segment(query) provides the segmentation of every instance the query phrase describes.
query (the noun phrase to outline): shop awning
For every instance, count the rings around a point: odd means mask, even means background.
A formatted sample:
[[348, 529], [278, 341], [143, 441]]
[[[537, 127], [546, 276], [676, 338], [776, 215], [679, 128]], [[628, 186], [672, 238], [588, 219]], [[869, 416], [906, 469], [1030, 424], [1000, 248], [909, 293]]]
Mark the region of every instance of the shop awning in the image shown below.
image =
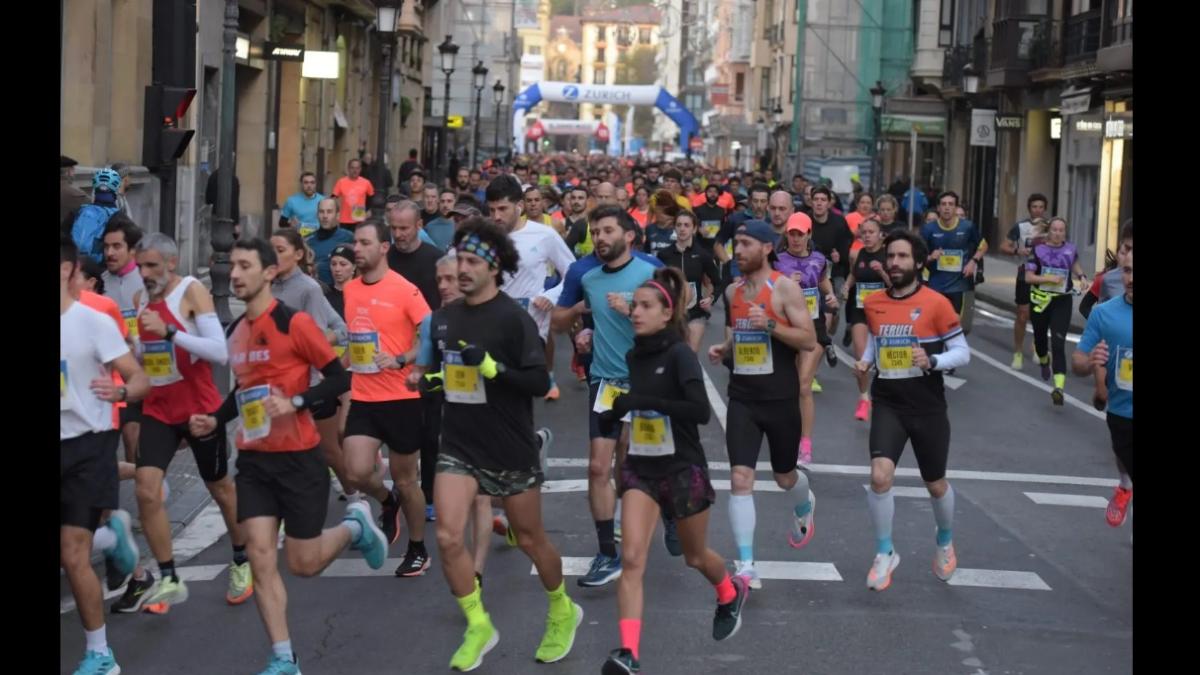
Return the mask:
[[1092, 107], [1091, 102], [1092, 100], [1093, 88], [1089, 87], [1071, 87], [1063, 91], [1061, 98], [1060, 108], [1060, 112], [1063, 117], [1071, 115], [1082, 114], [1087, 113]]
[[946, 130], [946, 121], [944, 117], [938, 116], [895, 114], [883, 114], [881, 122], [881, 131], [883, 135], [910, 137], [912, 129], [916, 128], [919, 137], [932, 138], [943, 138]]

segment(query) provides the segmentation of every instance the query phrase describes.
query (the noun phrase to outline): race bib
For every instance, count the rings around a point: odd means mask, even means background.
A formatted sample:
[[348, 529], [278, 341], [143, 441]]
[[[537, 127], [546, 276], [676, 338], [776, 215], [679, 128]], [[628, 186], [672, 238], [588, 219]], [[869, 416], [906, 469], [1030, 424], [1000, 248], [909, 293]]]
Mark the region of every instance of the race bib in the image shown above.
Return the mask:
[[703, 237], [709, 239], [714, 239], [720, 231], [721, 221], [717, 220], [701, 221], [701, 232]]
[[670, 456], [675, 454], [675, 449], [669, 417], [653, 411], [632, 411], [629, 454], [634, 456], [655, 457]]
[[811, 318], [816, 321], [819, 317], [819, 288], [803, 288], [802, 290], [804, 295], [806, 306]]
[[307, 237], [313, 233], [318, 229], [318, 225], [314, 224], [305, 224], [303, 223], [299, 225], [298, 231], [302, 237]]
[[349, 334], [350, 367], [349, 371], [357, 373], [377, 373], [381, 371], [375, 362], [374, 358], [379, 349], [379, 337], [376, 331], [368, 332], [353, 332]]
[[765, 331], [734, 331], [734, 374], [741, 375], [768, 375], [773, 373], [772, 347], [769, 334]]
[[347, 350], [347, 346], [339, 344], [333, 347], [336, 355], [339, 359], [343, 357]]
[[67, 363], [66, 359], [60, 359], [60, 412], [71, 409], [70, 399], [67, 395], [68, 374]]
[[1118, 358], [1116, 380], [1118, 390], [1133, 391], [1133, 351], [1132, 347], [1119, 347], [1117, 351]]
[[243, 390], [239, 390], [236, 395], [236, 399], [242, 423], [243, 439], [247, 441], [258, 440], [269, 436], [271, 427], [271, 419], [267, 414], [265, 408], [265, 401], [270, 395], [270, 387], [266, 385], [261, 385]]
[[[602, 413], [612, 409], [613, 403], [618, 396], [629, 392], [629, 384], [624, 381], [602, 379], [600, 383], [593, 409], [595, 413]], [[623, 422], [629, 422], [631, 418], [631, 413], [627, 413], [621, 420]]]
[[963, 268], [963, 263], [964, 251], [960, 249], [945, 249], [939, 257], [937, 261], [937, 271], [961, 273]]
[[923, 376], [923, 371], [914, 365], [913, 358], [913, 349], [919, 344], [915, 337], [877, 337], [877, 366], [879, 379], [903, 379]]
[[130, 309], [128, 310], [123, 310], [121, 313], [126, 325], [130, 339], [137, 339], [139, 335], [137, 319], [137, 309]]
[[856, 307], [860, 309], [864, 308], [866, 297], [875, 292], [884, 289], [885, 285], [883, 282], [874, 282], [870, 283], [860, 282], [856, 282]]
[[170, 385], [183, 379], [177, 368], [174, 345], [166, 340], [154, 340], [142, 342], [143, 349], [142, 360], [144, 369], [152, 386], [160, 387]]
[[365, 205], [354, 205], [351, 210], [351, 217], [356, 222], [361, 222], [365, 220], [367, 215], [367, 210]]
[[446, 351], [443, 356], [444, 370], [444, 388], [446, 401], [453, 403], [470, 404], [483, 404], [487, 402], [486, 391], [477, 366], [468, 366], [464, 364], [460, 352], [456, 351]]
[[1039, 287], [1043, 290], [1050, 292], [1062, 294], [1067, 292], [1067, 283], [1069, 278], [1070, 270], [1061, 268], [1047, 267], [1043, 267], [1040, 276], [1058, 276], [1062, 280], [1057, 284], [1040, 284]]
[[690, 292], [689, 301], [687, 305], [687, 309], [692, 309], [697, 305], [699, 296], [699, 286], [697, 282], [689, 282]]

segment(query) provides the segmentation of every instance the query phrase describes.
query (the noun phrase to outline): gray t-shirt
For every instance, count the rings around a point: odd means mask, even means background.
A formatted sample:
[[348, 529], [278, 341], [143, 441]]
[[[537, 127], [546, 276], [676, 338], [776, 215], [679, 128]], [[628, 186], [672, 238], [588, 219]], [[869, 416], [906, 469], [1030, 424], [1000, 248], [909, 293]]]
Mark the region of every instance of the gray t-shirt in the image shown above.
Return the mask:
[[315, 280], [297, 269], [287, 279], [277, 278], [272, 284], [272, 293], [276, 299], [293, 309], [305, 312], [312, 316], [317, 326], [323, 330], [329, 330], [334, 332], [338, 344], [345, 344], [348, 339], [347, 327], [343, 319], [326, 299], [319, 283]]
[[123, 313], [137, 309], [134, 303], [134, 294], [144, 290], [144, 283], [137, 267], [133, 266], [128, 272], [123, 275], [110, 273], [107, 269], [102, 274], [102, 279], [104, 283], [104, 294], [116, 302]]

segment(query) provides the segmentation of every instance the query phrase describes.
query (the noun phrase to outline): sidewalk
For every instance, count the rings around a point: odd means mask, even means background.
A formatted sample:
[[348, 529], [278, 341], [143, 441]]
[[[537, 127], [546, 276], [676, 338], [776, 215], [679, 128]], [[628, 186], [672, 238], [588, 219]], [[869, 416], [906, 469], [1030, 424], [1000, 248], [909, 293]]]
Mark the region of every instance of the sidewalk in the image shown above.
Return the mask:
[[[1011, 312], [1015, 312], [1015, 287], [1018, 265], [1014, 256], [988, 254], [985, 258], [984, 269], [985, 283], [976, 286], [976, 298]], [[1073, 296], [1073, 309], [1071, 315], [1070, 330], [1081, 334], [1087, 322], [1078, 311], [1082, 295]]]

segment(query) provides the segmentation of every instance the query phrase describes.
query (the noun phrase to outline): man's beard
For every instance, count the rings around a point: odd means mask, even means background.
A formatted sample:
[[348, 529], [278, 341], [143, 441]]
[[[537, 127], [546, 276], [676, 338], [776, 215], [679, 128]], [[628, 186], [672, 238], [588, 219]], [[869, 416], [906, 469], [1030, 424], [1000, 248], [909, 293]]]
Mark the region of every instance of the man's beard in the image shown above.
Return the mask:
[[902, 276], [899, 280], [895, 279], [892, 275], [891, 271], [889, 269], [889, 277], [892, 281], [894, 287], [900, 288], [909, 286], [916, 280], [918, 272], [916, 268], [908, 270], [901, 271]]
[[748, 272], [751, 273], [759, 271], [765, 263], [766, 255], [765, 253], [756, 259], [748, 257], [745, 263], [738, 261], [739, 269], [744, 273]]
[[626, 245], [624, 239], [619, 239], [610, 246], [607, 254], [601, 254], [598, 248], [597, 251], [597, 255], [603, 262], [611, 262], [623, 255], [626, 250]]

